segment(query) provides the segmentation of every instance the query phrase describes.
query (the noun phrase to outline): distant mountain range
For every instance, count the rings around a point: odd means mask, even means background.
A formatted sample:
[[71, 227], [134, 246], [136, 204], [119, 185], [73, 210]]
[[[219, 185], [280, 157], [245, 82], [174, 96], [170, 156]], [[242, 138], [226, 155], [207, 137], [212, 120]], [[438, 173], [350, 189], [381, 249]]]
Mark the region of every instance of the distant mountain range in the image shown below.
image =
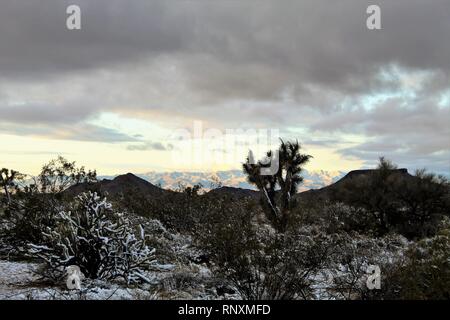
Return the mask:
[[[180, 185], [187, 186], [191, 186], [197, 184], [202, 184], [205, 192], [220, 186], [255, 190], [255, 188], [247, 182], [246, 177], [242, 171], [238, 170], [228, 170], [230, 171], [206, 172], [149, 172], [135, 175], [151, 183], [164, 189], [174, 190], [178, 190]], [[345, 175], [345, 172], [339, 171], [309, 171], [305, 170], [303, 173], [304, 181], [299, 188], [299, 193], [311, 189], [319, 189], [329, 185], [337, 181]], [[100, 176], [98, 180], [105, 179], [112, 180], [118, 176]]]
[[65, 191], [67, 194], [76, 195], [88, 190], [100, 193], [102, 194], [107, 193], [112, 196], [117, 196], [123, 194], [133, 194], [144, 197], [157, 197], [162, 195], [165, 193], [170, 193], [170, 191], [166, 191], [156, 186], [149, 182], [130, 173], [118, 176], [113, 179], [100, 178], [98, 182], [94, 183], [83, 183], [75, 185]]
[[[171, 191], [167, 186], [172, 186], [176, 191], [179, 182], [189, 185], [201, 183], [213, 190], [205, 193], [205, 196], [229, 196], [236, 199], [249, 198], [260, 198], [260, 193], [249, 187], [245, 188], [248, 184], [243, 180], [245, 176], [236, 170], [234, 171], [228, 171], [211, 174], [199, 173], [188, 173], [174, 172], [169, 174], [159, 173], [151, 173], [136, 175], [130, 173], [110, 178], [100, 177], [99, 181], [95, 183], [84, 183], [72, 186], [65, 193], [72, 195], [79, 194], [88, 190], [98, 192], [102, 194], [106, 193], [112, 196], [121, 196], [129, 194], [149, 199], [153, 199], [163, 197], [167, 195], [174, 197], [181, 194], [176, 192]], [[325, 172], [311, 174], [305, 171], [305, 184], [296, 196], [298, 199], [317, 201], [329, 198], [347, 184], [352, 183], [357, 183], [366, 180], [374, 170], [354, 170], [344, 175], [334, 176], [332, 174]], [[408, 173], [407, 169], [396, 169], [392, 170], [393, 179], [406, 179], [409, 181], [416, 178]], [[217, 183], [217, 178], [221, 178], [222, 182], [238, 184], [238, 186], [215, 185], [208, 185], [209, 182]]]

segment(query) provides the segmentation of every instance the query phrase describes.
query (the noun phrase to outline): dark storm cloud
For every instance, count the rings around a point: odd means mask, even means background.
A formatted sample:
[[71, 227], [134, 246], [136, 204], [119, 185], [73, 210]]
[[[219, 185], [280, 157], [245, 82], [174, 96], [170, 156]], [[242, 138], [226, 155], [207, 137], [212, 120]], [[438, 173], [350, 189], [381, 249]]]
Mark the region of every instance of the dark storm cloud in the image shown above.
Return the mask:
[[[2, 75], [23, 75], [62, 72], [76, 69], [101, 68], [111, 64], [164, 54], [177, 54], [187, 58], [185, 67], [189, 72], [193, 85], [211, 94], [268, 98], [279, 94], [284, 86], [290, 85], [306, 91], [306, 84], [315, 83], [350, 90], [359, 90], [370, 85], [370, 70], [390, 62], [396, 62], [412, 68], [448, 69], [450, 10], [447, 0], [424, 1], [420, 0], [379, 1], [383, 15], [383, 31], [371, 32], [365, 28], [365, 10], [370, 1], [345, 0], [334, 3], [327, 1], [274, 1], [262, 0], [232, 1], [179, 0], [159, 1], [131, 0], [126, 2], [115, 0], [90, 0], [66, 1], [42, 0], [23, 2], [4, 0], [0, 13], [0, 69]], [[75, 3], [81, 6], [82, 13], [82, 31], [68, 31], [65, 27], [65, 6]], [[275, 79], [253, 78], [258, 75], [275, 77]]]
[[[131, 61], [143, 56], [181, 49], [189, 30], [177, 27], [184, 18], [179, 16], [180, 22], [176, 22], [177, 16], [168, 17], [169, 13], [163, 2], [153, 1], [120, 1], [116, 0], [108, 1], [104, 0], [96, 1], [89, 0], [71, 1], [47, 0], [25, 1], [3, 0], [0, 12], [0, 69], [2, 76], [23, 77], [39, 77], [72, 71], [106, 67], [121, 61]], [[81, 7], [83, 31], [69, 31], [66, 27], [66, 7], [74, 3]]]
[[122, 142], [133, 142], [139, 141], [135, 138], [122, 133], [114, 129], [102, 127], [94, 125], [82, 123], [64, 124], [56, 124], [51, 126], [46, 124], [42, 125], [37, 124], [33, 125], [29, 125], [19, 126], [15, 123], [1, 122], [0, 133], [12, 134], [22, 136], [34, 136], [55, 139], [80, 141], [95, 142], [115, 143]]
[[345, 119], [340, 115], [331, 116], [322, 123], [320, 132], [331, 130], [335, 132], [359, 132], [371, 140], [339, 151], [344, 156], [367, 160], [369, 164], [373, 163], [379, 156], [384, 155], [410, 168], [427, 167], [445, 174], [450, 175], [450, 107], [440, 107], [431, 99], [406, 106], [398, 107], [402, 103], [395, 100], [387, 103], [372, 111], [365, 112], [361, 110], [346, 115]]
[[88, 114], [90, 114], [89, 110], [84, 110], [76, 105], [64, 104], [66, 105], [40, 104], [31, 104], [29, 105], [18, 105], [0, 106], [0, 119], [4, 122], [13, 122], [25, 124], [34, 124], [38, 123], [43, 124], [66, 123], [73, 123], [85, 119]]
[[[369, 140], [342, 153], [366, 159], [372, 158], [371, 147], [377, 144], [379, 152], [390, 150], [400, 157], [429, 157], [431, 163], [438, 163], [449, 151], [448, 134], [449, 105], [438, 107], [438, 98], [450, 90], [450, 6], [447, 0], [376, 0], [382, 10], [382, 30], [370, 31], [365, 27], [366, 7], [374, 1], [340, 0], [272, 1], [266, 0], [222, 1], [190, 0], [146, 1], [94, 0], [61, 1], [49, 0], [21, 1], [3, 0], [0, 12], [0, 127], [5, 128], [7, 123], [16, 123], [18, 130], [54, 132], [52, 124], [65, 125], [71, 121], [81, 122], [105, 111], [151, 119], [157, 114], [159, 119], [202, 119], [213, 124], [230, 127], [242, 125], [281, 127], [301, 127], [311, 134], [320, 133], [346, 133], [363, 135]], [[79, 4], [82, 11], [82, 31], [68, 31], [65, 27], [65, 9], [68, 4]], [[85, 139], [111, 133], [112, 141], [126, 139], [114, 130], [100, 134], [85, 135]], [[367, 97], [390, 94], [395, 96], [367, 105]], [[316, 145], [327, 144], [314, 139]], [[42, 127], [29, 126], [34, 122]]]

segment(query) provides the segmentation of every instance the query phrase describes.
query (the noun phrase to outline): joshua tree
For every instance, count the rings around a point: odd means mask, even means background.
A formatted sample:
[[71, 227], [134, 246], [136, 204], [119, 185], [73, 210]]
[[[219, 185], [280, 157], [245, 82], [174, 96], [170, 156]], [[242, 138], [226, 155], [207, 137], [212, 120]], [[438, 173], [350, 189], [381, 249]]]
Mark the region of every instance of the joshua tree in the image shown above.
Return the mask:
[[[277, 153], [271, 151], [267, 152], [267, 158], [262, 161], [255, 162], [251, 151], [243, 166], [244, 172], [248, 177], [248, 181], [259, 189], [262, 195], [263, 206], [267, 217], [277, 231], [281, 232], [285, 232], [287, 227], [292, 207], [294, 203], [293, 196], [296, 193], [298, 185], [304, 180], [301, 174], [303, 166], [310, 160], [312, 156], [300, 153], [301, 145], [297, 142], [285, 142], [281, 139], [281, 144]], [[272, 168], [270, 174], [265, 174], [263, 170], [268, 171], [267, 168]], [[279, 163], [274, 164], [275, 160]]]

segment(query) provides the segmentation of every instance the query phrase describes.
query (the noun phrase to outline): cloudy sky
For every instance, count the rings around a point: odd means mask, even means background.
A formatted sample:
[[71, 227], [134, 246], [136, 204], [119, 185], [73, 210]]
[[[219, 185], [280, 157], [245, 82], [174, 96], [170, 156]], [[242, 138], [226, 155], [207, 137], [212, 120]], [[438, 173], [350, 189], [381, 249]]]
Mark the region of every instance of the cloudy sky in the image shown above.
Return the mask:
[[[41, 165], [58, 154], [106, 174], [133, 172], [183, 170], [218, 170], [238, 168], [250, 144], [268, 147], [263, 138], [257, 138], [248, 132], [274, 132], [286, 139], [298, 139], [315, 158], [308, 167], [312, 170], [346, 170], [373, 166], [379, 156], [384, 155], [400, 165], [411, 169], [423, 167], [442, 173], [450, 173], [450, 4], [448, 0], [380, 0], [367, 2], [362, 0], [280, 0], [170, 0], [160, 1], [138, 0], [38, 0], [30, 1], [2, 0], [0, 4], [0, 165], [35, 174]], [[201, 159], [192, 162], [192, 145], [197, 142], [196, 133], [212, 132], [234, 138], [236, 143], [230, 144], [219, 138], [203, 140]], [[375, 3], [381, 7], [382, 30], [366, 29], [366, 6]], [[81, 7], [81, 30], [67, 30], [66, 25], [66, 7], [75, 3]], [[192, 133], [190, 141], [182, 140], [175, 134], [181, 131]], [[218, 158], [203, 158], [214, 153]], [[253, 142], [243, 141], [251, 136]]]

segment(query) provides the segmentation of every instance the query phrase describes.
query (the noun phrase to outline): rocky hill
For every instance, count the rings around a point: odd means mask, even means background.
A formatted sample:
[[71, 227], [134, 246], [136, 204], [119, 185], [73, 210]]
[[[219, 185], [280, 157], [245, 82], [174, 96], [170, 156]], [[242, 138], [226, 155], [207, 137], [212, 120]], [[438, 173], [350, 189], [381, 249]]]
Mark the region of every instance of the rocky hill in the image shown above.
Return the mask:
[[[353, 183], [359, 183], [363, 179], [367, 179], [377, 170], [373, 169], [365, 169], [363, 170], [354, 170], [349, 172], [343, 177], [334, 183], [325, 187], [317, 189], [313, 189], [300, 193], [296, 196], [300, 199], [309, 200], [322, 200], [330, 197], [331, 194], [339, 192], [346, 184]], [[414, 179], [414, 176], [410, 175], [405, 167], [400, 169], [393, 169], [391, 173], [392, 178], [397, 179]]]
[[79, 194], [83, 192], [90, 191], [96, 192], [102, 194], [106, 194], [113, 197], [122, 194], [134, 194], [138, 196], [151, 197], [156, 197], [171, 192], [156, 186], [149, 182], [130, 173], [118, 176], [112, 180], [106, 179], [91, 184], [85, 183], [73, 186], [66, 191], [66, 193], [73, 195]]

